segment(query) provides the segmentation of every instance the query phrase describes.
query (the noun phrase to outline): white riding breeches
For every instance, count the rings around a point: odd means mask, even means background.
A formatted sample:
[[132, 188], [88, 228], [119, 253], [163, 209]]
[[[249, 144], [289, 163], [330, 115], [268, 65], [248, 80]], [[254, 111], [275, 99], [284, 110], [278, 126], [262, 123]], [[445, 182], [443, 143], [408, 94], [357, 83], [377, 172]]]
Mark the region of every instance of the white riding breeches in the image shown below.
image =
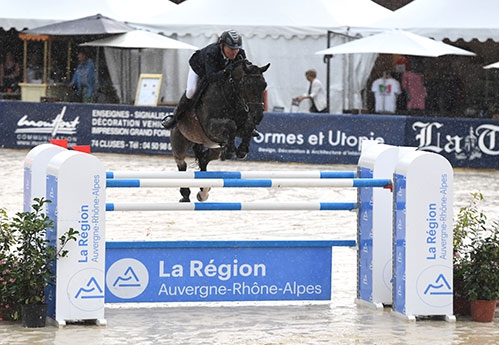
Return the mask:
[[187, 80], [186, 95], [187, 99], [192, 99], [197, 89], [197, 82], [198, 84], [199, 77], [193, 70], [189, 65], [189, 71]]

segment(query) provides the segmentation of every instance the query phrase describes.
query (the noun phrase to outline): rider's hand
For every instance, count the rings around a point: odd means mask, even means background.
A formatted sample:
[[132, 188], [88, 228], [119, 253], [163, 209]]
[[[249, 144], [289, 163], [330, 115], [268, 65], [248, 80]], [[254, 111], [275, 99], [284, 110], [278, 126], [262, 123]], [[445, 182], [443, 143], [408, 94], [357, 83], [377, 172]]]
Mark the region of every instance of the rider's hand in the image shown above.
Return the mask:
[[225, 67], [224, 72], [225, 75], [230, 75], [232, 71], [234, 68], [234, 63], [230, 63]]

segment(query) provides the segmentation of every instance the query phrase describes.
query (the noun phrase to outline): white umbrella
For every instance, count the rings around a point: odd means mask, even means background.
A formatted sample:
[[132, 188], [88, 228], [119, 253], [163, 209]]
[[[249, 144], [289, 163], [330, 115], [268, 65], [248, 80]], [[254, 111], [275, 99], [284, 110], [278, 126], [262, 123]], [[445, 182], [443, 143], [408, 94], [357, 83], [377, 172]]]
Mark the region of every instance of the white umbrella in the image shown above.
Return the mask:
[[105, 38], [81, 44], [83, 46], [93, 46], [110, 47], [134, 49], [150, 48], [153, 49], [186, 49], [197, 50], [198, 48], [192, 45], [166, 37], [162, 35], [147, 31], [141, 30], [134, 30], [121, 34], [115, 35]]
[[422, 36], [417, 35], [410, 32], [399, 30], [391, 30], [363, 38], [316, 52], [316, 54], [321, 55], [349, 54], [356, 53], [371, 53], [394, 54], [400, 54], [418, 56], [423, 56], [436, 57], [444, 55], [475, 55], [474, 53], [451, 45]]
[[485, 69], [499, 68], [499, 62], [495, 62], [497, 63], [493, 63], [482, 67]]

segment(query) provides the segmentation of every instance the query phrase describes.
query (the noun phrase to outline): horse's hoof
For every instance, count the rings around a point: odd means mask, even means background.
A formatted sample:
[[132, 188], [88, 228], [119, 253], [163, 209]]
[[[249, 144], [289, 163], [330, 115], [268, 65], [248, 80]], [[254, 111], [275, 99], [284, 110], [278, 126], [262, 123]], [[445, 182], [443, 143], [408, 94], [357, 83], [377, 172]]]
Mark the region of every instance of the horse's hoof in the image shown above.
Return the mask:
[[201, 202], [203, 202], [207, 200], [209, 196], [209, 193], [204, 193], [198, 192], [197, 195], [197, 200]]
[[184, 197], [180, 199], [179, 202], [190, 202], [190, 199], [185, 197]]
[[238, 153], [237, 158], [239, 160], [246, 160], [246, 159], [248, 155], [247, 152], [246, 154], [240, 155]]
[[221, 153], [220, 158], [222, 161], [227, 160], [231, 160], [233, 156], [233, 153], [231, 152], [225, 152], [225, 151]]
[[248, 154], [248, 152], [247, 151], [237, 150], [236, 151], [236, 155], [237, 159], [242, 160], [246, 159]]

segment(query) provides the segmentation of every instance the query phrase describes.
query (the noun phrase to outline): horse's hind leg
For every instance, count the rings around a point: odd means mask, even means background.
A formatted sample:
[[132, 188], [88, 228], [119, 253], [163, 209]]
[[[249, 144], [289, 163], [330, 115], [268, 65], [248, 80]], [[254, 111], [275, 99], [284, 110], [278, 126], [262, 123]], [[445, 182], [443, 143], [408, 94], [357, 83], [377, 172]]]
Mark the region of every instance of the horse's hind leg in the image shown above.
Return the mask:
[[[174, 128], [171, 132], [170, 140], [171, 140], [173, 156], [179, 171], [187, 171], [187, 164], [185, 161], [187, 154], [188, 149], [193, 145], [183, 136], [177, 128]], [[182, 202], [190, 202], [190, 195], [191, 193], [190, 188], [183, 187], [179, 189], [182, 197], [179, 201]]]

